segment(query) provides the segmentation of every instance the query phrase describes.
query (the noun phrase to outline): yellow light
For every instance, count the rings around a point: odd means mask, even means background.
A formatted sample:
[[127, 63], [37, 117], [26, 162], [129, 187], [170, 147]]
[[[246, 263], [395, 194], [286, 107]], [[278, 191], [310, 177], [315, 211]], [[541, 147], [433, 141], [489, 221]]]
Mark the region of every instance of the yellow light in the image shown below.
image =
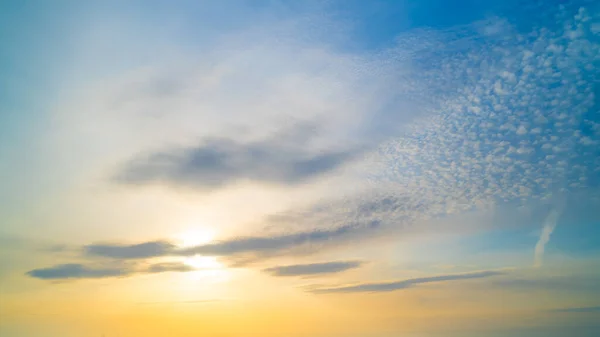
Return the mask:
[[214, 239], [214, 233], [212, 230], [204, 229], [194, 229], [187, 231], [183, 232], [177, 235], [176, 238], [180, 247], [189, 247], [201, 245], [206, 244], [210, 242]]
[[[185, 273], [190, 280], [201, 280], [220, 283], [228, 279], [228, 273], [225, 266], [219, 261], [217, 257], [211, 256], [206, 256], [194, 255], [196, 256], [187, 257], [182, 260], [183, 263], [195, 269], [196, 271]], [[175, 236], [176, 241], [178, 246], [182, 248], [187, 248], [207, 244], [213, 241], [215, 235], [213, 230], [202, 228], [204, 229], [195, 228], [181, 233]]]
[[218, 261], [216, 257], [208, 256], [193, 256], [184, 259], [183, 263], [187, 265], [196, 269], [204, 269], [208, 270], [215, 269], [220, 269], [224, 266]]

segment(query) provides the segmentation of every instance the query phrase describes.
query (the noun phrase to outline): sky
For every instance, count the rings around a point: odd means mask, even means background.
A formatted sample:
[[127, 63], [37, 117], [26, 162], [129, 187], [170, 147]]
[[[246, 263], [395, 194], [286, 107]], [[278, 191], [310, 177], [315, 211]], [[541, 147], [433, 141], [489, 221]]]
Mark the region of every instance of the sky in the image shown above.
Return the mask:
[[600, 332], [600, 18], [600, 4], [594, 1], [355, 0], [93, 1], [4, 1], [0, 2], [0, 262], [0, 337], [140, 336], [443, 337], [597, 336]]

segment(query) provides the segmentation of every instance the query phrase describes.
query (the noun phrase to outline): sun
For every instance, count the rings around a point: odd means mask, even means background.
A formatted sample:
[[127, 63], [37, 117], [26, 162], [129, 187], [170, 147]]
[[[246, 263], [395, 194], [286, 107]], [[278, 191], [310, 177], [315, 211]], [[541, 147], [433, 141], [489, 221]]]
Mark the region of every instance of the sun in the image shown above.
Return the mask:
[[[182, 262], [186, 265], [192, 267], [196, 271], [187, 274], [194, 280], [205, 279], [209, 279], [215, 281], [223, 281], [227, 275], [225, 266], [219, 261], [217, 257], [209, 256], [194, 255], [183, 259]], [[176, 244], [182, 248], [186, 248], [208, 244], [214, 240], [215, 234], [213, 230], [196, 228], [182, 232], [175, 236]]]

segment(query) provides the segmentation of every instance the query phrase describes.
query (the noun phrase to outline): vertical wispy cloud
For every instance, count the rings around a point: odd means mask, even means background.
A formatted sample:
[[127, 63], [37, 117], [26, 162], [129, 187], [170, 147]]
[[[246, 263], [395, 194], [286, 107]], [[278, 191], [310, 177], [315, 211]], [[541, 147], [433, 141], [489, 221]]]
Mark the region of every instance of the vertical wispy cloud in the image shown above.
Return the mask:
[[543, 263], [544, 252], [546, 244], [548, 243], [553, 232], [556, 227], [558, 221], [561, 214], [561, 208], [555, 208], [550, 211], [543, 224], [542, 231], [538, 241], [535, 247], [534, 260], [534, 267], [541, 267]]

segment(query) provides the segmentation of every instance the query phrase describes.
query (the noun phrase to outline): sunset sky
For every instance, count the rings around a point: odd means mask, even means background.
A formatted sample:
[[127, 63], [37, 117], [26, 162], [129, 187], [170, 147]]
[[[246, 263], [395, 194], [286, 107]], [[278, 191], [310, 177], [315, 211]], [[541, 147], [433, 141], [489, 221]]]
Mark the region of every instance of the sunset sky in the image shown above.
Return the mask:
[[115, 1], [2, 0], [0, 6], [0, 337], [158, 337], [162, 336], [273, 337], [591, 337], [600, 335], [600, 7], [599, 1], [355, 0], [292, 1], [276, 0], [138, 0]]

